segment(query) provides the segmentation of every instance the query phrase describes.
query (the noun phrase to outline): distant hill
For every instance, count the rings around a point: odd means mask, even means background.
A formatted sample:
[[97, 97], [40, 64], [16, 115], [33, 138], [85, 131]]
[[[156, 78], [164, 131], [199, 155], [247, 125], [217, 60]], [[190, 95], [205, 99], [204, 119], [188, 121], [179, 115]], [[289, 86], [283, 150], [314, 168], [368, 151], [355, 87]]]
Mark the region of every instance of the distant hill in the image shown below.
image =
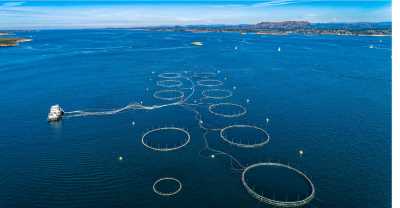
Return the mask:
[[311, 23], [306, 21], [285, 21], [281, 22], [262, 22], [254, 25], [254, 28], [261, 29], [285, 29], [289, 30], [294, 29], [307, 28], [311, 27]]

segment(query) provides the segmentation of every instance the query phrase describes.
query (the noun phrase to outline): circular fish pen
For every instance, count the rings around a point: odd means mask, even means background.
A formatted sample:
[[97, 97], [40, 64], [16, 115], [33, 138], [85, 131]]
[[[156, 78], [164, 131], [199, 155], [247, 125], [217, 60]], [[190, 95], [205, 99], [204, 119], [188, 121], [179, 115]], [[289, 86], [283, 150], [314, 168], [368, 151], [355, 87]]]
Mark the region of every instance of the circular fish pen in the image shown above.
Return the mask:
[[[161, 178], [154, 182], [153, 187], [153, 191], [157, 194], [161, 196], [172, 196], [180, 192], [182, 188], [182, 184], [178, 179], [171, 177], [163, 177], [165, 178]], [[175, 183], [177, 188], [175, 190], [171, 191], [161, 191], [159, 188], [160, 184], [166, 182], [170, 182]]]
[[[307, 204], [314, 198], [315, 194], [315, 190], [314, 185], [310, 179], [301, 171], [288, 165], [283, 164], [279, 163], [265, 162], [267, 163], [257, 163], [249, 166], [244, 169], [242, 173], [241, 178], [242, 183], [246, 190], [252, 197], [261, 202], [270, 205], [278, 207], [296, 207], [303, 206]], [[291, 171], [299, 177], [303, 179], [306, 184], [308, 185], [310, 190], [308, 195], [301, 199], [295, 200], [276, 200], [265, 196], [264, 193], [257, 192], [254, 187], [248, 184], [247, 175], [253, 170], [257, 168], [261, 168], [264, 167], [274, 167], [283, 168], [289, 171]]]
[[179, 80], [169, 79], [165, 80], [157, 81], [156, 84], [158, 86], [168, 88], [174, 88], [181, 87], [183, 84], [183, 82]]
[[[264, 146], [269, 143], [270, 137], [266, 129], [251, 125], [231, 125], [237, 123], [236, 118], [247, 114], [247, 108], [241, 105], [219, 100], [233, 96], [233, 91], [218, 86], [224, 85], [224, 81], [218, 79], [219, 73], [209, 72], [195, 73], [183, 71], [178, 73], [172, 72], [162, 73], [157, 75], [160, 79], [154, 84], [167, 89], [161, 89], [153, 93], [154, 98], [162, 100], [171, 101], [152, 105], [145, 105], [141, 102], [130, 104], [120, 108], [101, 111], [89, 111], [78, 110], [64, 113], [69, 117], [111, 115], [130, 110], [141, 110], [150, 111], [173, 106], [184, 107], [183, 110], [187, 110], [193, 113], [195, 121], [197, 121], [199, 129], [204, 130], [202, 137], [204, 145], [200, 155], [209, 158], [225, 157], [230, 160], [232, 169], [241, 171], [241, 181], [247, 192], [258, 201], [273, 207], [294, 207], [303, 206], [312, 201], [315, 196], [315, 188], [311, 181], [305, 174], [290, 166], [278, 163], [258, 163], [245, 167], [238, 158], [212, 144], [219, 141], [223, 146], [228, 144], [236, 147], [247, 148], [255, 148]], [[191, 142], [191, 134], [183, 128], [167, 127], [150, 129], [141, 136], [141, 143], [150, 151], [167, 152], [181, 149]], [[171, 177], [165, 177], [155, 181], [152, 188], [157, 195], [164, 196], [173, 196], [181, 191], [182, 185], [178, 179]], [[189, 101], [199, 89], [203, 90], [200, 95], [200, 99], [216, 99], [209, 102], [198, 102], [195, 98], [191, 104]], [[184, 115], [179, 113], [171, 113], [168, 118], [176, 119], [175, 115]], [[210, 119], [210, 123], [215, 122], [217, 126], [211, 125], [202, 119]], [[119, 156], [118, 161], [124, 160], [123, 156]], [[202, 115], [208, 111], [210, 117]], [[216, 140], [211, 140], [211, 136], [216, 136]], [[293, 180], [283, 180], [281, 178], [288, 178]], [[180, 88], [188, 84], [188, 88]], [[236, 85], [231, 89], [236, 91]], [[135, 127], [135, 121], [130, 124]], [[219, 135], [223, 141], [218, 140]], [[259, 174], [263, 173], [267, 170], [267, 174]], [[248, 104], [251, 99], [247, 99]], [[219, 101], [223, 103], [215, 103]]]
[[209, 87], [215, 87], [223, 85], [223, 82], [219, 80], [213, 79], [201, 79], [203, 80], [199, 80], [196, 82], [198, 86]]
[[161, 100], [165, 100], [169, 101], [181, 99], [184, 97], [184, 92], [179, 90], [159, 90], [154, 92], [153, 97]]
[[[156, 151], [165, 152], [177, 150], [182, 148], [187, 145], [190, 141], [191, 137], [188, 131], [182, 128], [172, 127], [165, 127], [161, 128], [158, 128], [150, 130], [143, 134], [142, 138], [141, 139], [142, 144], [147, 148]], [[185, 138], [181, 142], [175, 143], [171, 145], [164, 145], [159, 143], [153, 142], [152, 143], [150, 138], [152, 134], [154, 134], [162, 132], [179, 132], [184, 135]]]
[[181, 73], [177, 72], [167, 72], [159, 74], [158, 75], [159, 78], [170, 79], [176, 79], [181, 77], [182, 76]]
[[213, 72], [195, 72], [193, 75], [193, 77], [197, 78], [204, 79], [212, 78], [217, 76], [217, 73]]
[[[232, 103], [219, 103], [215, 104], [211, 104], [208, 108], [208, 111], [212, 114], [223, 117], [229, 118], [233, 118], [242, 116], [246, 114], [247, 113], [247, 109], [241, 105]], [[235, 108], [237, 109], [229, 113], [218, 112], [217, 109], [222, 107], [226, 107]]]
[[225, 99], [231, 97], [233, 95], [232, 91], [223, 89], [207, 89], [202, 91], [202, 96], [203, 94], [204, 98], [215, 99]]
[[[259, 127], [251, 125], [230, 125], [220, 130], [220, 136], [223, 140], [224, 141], [230, 144], [238, 147], [247, 148], [255, 148], [260, 147], [265, 145], [269, 142], [270, 138], [270, 137], [267, 131]], [[234, 129], [256, 130], [259, 135], [262, 135], [262, 138], [253, 143], [249, 142], [248, 143], [244, 143], [244, 139], [236, 139], [238, 140], [233, 139], [229, 139], [230, 137], [229, 133], [226, 133], [230, 130]], [[249, 136], [249, 133], [244, 134]]]

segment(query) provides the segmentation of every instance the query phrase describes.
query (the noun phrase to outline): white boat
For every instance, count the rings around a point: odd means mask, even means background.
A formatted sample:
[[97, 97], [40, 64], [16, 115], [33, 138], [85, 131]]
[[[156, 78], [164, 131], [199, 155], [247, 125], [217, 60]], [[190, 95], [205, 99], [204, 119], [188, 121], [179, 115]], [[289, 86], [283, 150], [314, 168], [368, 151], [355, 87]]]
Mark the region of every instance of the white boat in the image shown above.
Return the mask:
[[56, 105], [51, 106], [50, 111], [48, 114], [48, 120], [49, 122], [58, 121], [61, 119], [64, 113], [63, 109], [59, 106], [61, 105], [56, 104]]
[[198, 41], [194, 41], [193, 43], [192, 41], [192, 45], [199, 46], [203, 46], [203, 43]]

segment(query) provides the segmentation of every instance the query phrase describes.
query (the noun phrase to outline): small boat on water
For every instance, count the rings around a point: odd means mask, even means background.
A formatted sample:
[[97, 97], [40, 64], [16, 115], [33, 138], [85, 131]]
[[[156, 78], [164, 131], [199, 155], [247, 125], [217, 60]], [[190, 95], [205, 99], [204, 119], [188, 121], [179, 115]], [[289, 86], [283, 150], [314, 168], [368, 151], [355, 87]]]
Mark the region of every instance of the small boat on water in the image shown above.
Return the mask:
[[203, 43], [199, 41], [195, 41], [191, 43], [192, 45], [197, 46], [203, 46]]
[[63, 110], [60, 106], [61, 105], [56, 104], [56, 105], [51, 106], [50, 110], [48, 114], [48, 122], [52, 122], [59, 121], [62, 117], [64, 115], [64, 111]]

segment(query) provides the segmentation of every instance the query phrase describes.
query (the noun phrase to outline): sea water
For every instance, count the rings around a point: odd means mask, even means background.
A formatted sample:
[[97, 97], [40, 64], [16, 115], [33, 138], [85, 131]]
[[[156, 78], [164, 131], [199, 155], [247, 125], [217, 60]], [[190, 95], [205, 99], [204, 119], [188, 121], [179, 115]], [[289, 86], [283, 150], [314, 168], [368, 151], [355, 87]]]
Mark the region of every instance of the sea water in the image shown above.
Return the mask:
[[[245, 165], [266, 161], [288, 164], [304, 172], [312, 181], [316, 189], [314, 200], [310, 203], [310, 207], [390, 207], [391, 137], [391, 37], [321, 36], [276, 36], [230, 33], [190, 33], [108, 29], [104, 30], [49, 30], [16, 32], [18, 36], [32, 38], [32, 42], [13, 47], [0, 49], [0, 207], [237, 207], [260, 207], [264, 206], [246, 192], [240, 180], [241, 172], [232, 168], [227, 157], [203, 154], [204, 140], [193, 112], [179, 106], [174, 106], [152, 110], [129, 110], [114, 115], [65, 118], [59, 123], [48, 123], [46, 119], [50, 105], [59, 104], [66, 110], [102, 111], [122, 107], [130, 103], [149, 105], [169, 102], [153, 98], [153, 93], [162, 88], [155, 83], [160, 79], [157, 74], [165, 72], [220, 72], [216, 78], [225, 83], [217, 88], [232, 90], [234, 96], [217, 102], [231, 102], [245, 106], [248, 113], [239, 123], [265, 127], [271, 137], [269, 143], [261, 148], [244, 149], [224, 144], [216, 131], [210, 137], [210, 144], [233, 155]], [[192, 137], [190, 143], [179, 150], [163, 153], [147, 149], [141, 142], [142, 136], [147, 130], [167, 126], [174, 126], [187, 129]], [[181, 181], [183, 190], [171, 197], [163, 197], [153, 193], [153, 183], [163, 177], [174, 177]], [[257, 180], [282, 180], [287, 187], [303, 184], [272, 173], [261, 174]], [[204, 125], [231, 125], [233, 121], [204, 116]], [[201, 41], [205, 44], [199, 48], [190, 44], [194, 41]], [[191, 101], [201, 102], [200, 94]], [[172, 145], [176, 138], [169, 136]], [[277, 193], [286, 191], [277, 189]]]

